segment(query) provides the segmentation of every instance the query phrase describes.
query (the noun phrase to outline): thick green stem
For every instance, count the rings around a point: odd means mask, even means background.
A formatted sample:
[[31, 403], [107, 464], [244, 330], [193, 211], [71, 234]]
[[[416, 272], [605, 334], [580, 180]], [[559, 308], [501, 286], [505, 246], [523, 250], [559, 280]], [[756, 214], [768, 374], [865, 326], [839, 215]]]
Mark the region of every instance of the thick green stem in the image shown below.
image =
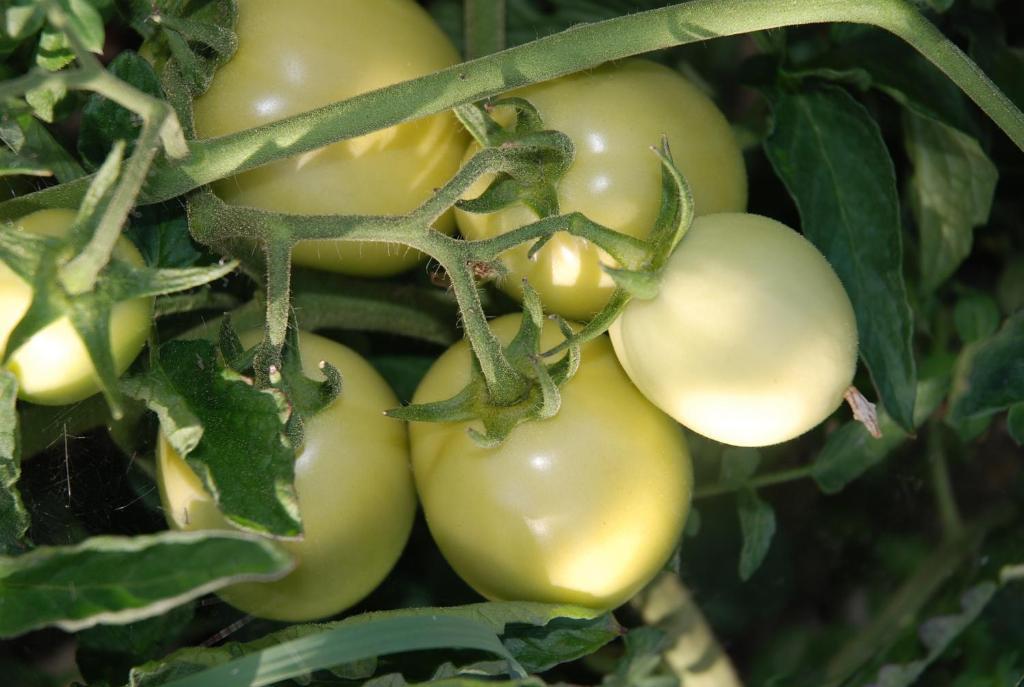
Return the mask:
[[[993, 119], [1020, 148], [1024, 149], [1024, 117], [964, 53], [955, 47], [906, 0], [695, 0], [679, 5], [585, 25], [523, 45], [260, 127], [219, 138], [191, 142], [191, 157], [181, 162], [159, 161], [140, 201], [144, 204], [173, 198], [204, 184], [290, 156], [521, 87], [641, 53], [709, 39], [793, 25], [832, 22], [849, 22], [876, 25], [901, 37], [939, 67]], [[0, 204], [0, 219], [10, 219], [44, 207], [76, 207], [88, 183], [80, 180]]]
[[465, 0], [464, 25], [466, 55], [467, 59], [473, 59], [504, 50], [506, 46], [506, 0]]

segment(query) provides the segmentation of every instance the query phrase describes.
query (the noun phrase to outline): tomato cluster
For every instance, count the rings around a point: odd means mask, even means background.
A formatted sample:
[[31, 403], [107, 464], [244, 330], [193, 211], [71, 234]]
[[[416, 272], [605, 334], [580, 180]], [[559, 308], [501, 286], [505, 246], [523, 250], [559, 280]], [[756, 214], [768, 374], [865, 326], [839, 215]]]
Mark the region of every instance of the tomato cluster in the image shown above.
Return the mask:
[[[629, 599], [663, 566], [676, 546], [689, 508], [692, 481], [690, 461], [680, 424], [724, 443], [762, 445], [785, 441], [820, 423], [839, 406], [856, 364], [856, 329], [850, 302], [826, 260], [802, 236], [771, 219], [745, 214], [747, 190], [743, 157], [727, 122], [708, 97], [672, 69], [635, 59], [523, 89], [514, 95], [532, 102], [548, 128], [565, 132], [575, 143], [575, 161], [556, 187], [561, 212], [577, 211], [617, 231], [643, 239], [656, 221], [662, 190], [660, 165], [649, 149], [666, 135], [677, 164], [688, 179], [698, 216], [660, 275], [660, 290], [652, 300], [633, 299], [607, 336], [582, 346], [582, 368], [561, 388], [561, 409], [555, 417], [520, 425], [498, 448], [481, 448], [466, 433], [473, 423], [412, 424], [408, 437], [404, 424], [381, 415], [398, 401], [368, 363], [340, 344], [303, 332], [300, 346], [311, 376], [322, 359], [334, 364], [345, 378], [344, 392], [330, 407], [307, 421], [305, 441], [296, 458], [296, 486], [305, 529], [305, 540], [282, 545], [297, 558], [297, 570], [278, 582], [240, 585], [220, 592], [227, 601], [250, 613], [286, 621], [333, 615], [357, 602], [386, 576], [408, 538], [418, 493], [432, 535], [454, 569], [484, 597], [578, 604], [604, 610]], [[247, 0], [239, 4], [238, 52], [194, 105], [196, 131], [204, 138], [236, 132], [449, 66], [458, 60], [456, 50], [412, 0], [295, 0]], [[298, 214], [403, 214], [418, 206], [478, 151], [451, 114], [441, 114], [345, 141], [221, 181], [214, 189], [227, 202]], [[533, 258], [522, 245], [500, 256], [509, 275], [499, 286], [521, 299], [524, 278], [539, 292], [547, 310], [572, 319], [589, 319], [605, 305], [615, 285], [601, 266], [612, 266], [609, 256], [582, 239], [557, 235]], [[66, 321], [59, 321], [7, 358], [28, 401], [66, 404], [96, 391], [91, 364]], [[171, 527], [191, 529], [229, 526], [186, 462], [162, 439], [158, 454], [160, 491]], [[296, 264], [362, 276], [386, 276], [411, 268], [423, 256], [392, 245], [319, 241], [297, 245]], [[470, 349], [459, 342], [437, 360], [414, 395], [416, 404], [450, 398], [470, 380]], [[148, 331], [151, 303], [127, 303], [113, 315], [111, 344], [121, 372], [138, 352]], [[486, 215], [457, 211], [458, 228], [468, 240], [494, 237], [538, 219], [520, 203]], [[0, 265], [0, 347], [27, 307], [32, 290]], [[56, 211], [23, 218], [23, 230], [49, 234], [66, 230], [74, 216]], [[507, 316], [491, 324], [505, 344], [514, 336], [519, 318]], [[63, 368], [40, 363], [61, 340]], [[544, 348], [560, 342], [559, 329], [550, 321], [543, 332]], [[448, 214], [434, 228], [451, 233], [457, 219]], [[141, 260], [126, 242], [118, 248], [128, 262]], [[466, 197], [482, 193], [492, 179], [482, 178]]]

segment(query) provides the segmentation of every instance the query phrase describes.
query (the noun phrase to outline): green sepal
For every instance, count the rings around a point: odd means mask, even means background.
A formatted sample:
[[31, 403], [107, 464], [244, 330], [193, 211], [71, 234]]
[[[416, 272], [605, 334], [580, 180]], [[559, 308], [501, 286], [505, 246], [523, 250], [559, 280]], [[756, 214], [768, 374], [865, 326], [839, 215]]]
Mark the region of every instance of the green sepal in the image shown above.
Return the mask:
[[281, 351], [281, 362], [280, 379], [272, 385], [283, 392], [292, 406], [292, 411], [285, 428], [294, 447], [302, 446], [304, 439], [304, 422], [319, 413], [334, 403], [342, 389], [342, 378], [337, 368], [325, 361], [319, 361], [319, 367], [326, 379], [318, 382], [309, 378], [304, 374], [299, 341], [299, 330], [292, 313], [284, 345]]
[[660, 291], [660, 273], [648, 270], [636, 271], [615, 268], [602, 264], [602, 270], [611, 277], [619, 288], [627, 292], [630, 296], [644, 300], [654, 299]]
[[694, 218], [694, 202], [691, 189], [684, 176], [675, 164], [669, 146], [667, 138], [663, 137], [660, 148], [651, 148], [660, 159], [662, 172], [661, 178], [662, 186], [661, 203], [658, 216], [648, 239], [651, 246], [651, 268], [658, 271], [666, 262], [691, 225]]
[[255, 348], [247, 351], [242, 344], [233, 323], [230, 313], [224, 313], [219, 330], [219, 349], [226, 365], [237, 373], [244, 374], [247, 370], [251, 370], [254, 356]]

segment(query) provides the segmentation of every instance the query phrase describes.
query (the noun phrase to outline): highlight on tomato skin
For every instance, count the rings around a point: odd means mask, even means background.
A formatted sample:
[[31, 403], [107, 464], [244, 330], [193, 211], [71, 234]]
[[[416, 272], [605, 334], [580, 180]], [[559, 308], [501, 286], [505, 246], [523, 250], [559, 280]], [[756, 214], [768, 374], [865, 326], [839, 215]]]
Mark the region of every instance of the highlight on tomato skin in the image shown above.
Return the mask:
[[[41, 405], [65, 405], [80, 401], [98, 392], [100, 388], [94, 365], [83, 341], [65, 315], [46, 326], [10, 355], [5, 366], [18, 378], [18, 398]], [[152, 322], [153, 298], [137, 298], [114, 304], [110, 318], [110, 347], [117, 375], [122, 374], [132, 363], [144, 347]], [[0, 260], [0, 355], [5, 355], [8, 338], [31, 304], [33, 296], [32, 287]], [[51, 237], [62, 237], [69, 231], [76, 217], [75, 210], [49, 209], [35, 212], [14, 221], [15, 230]], [[144, 262], [140, 253], [128, 239], [122, 236], [118, 240], [112, 253], [115, 258], [136, 266], [143, 266]]]
[[609, 330], [615, 352], [631, 380], [647, 398], [686, 427], [719, 442], [741, 446], [765, 446], [793, 439], [821, 423], [841, 404], [853, 378], [857, 361], [857, 329], [853, 308], [841, 282], [822, 254], [799, 233], [772, 219], [753, 214], [725, 213], [697, 217], [667, 263], [658, 295], [650, 300], [633, 299]]
[[[343, 393], [324, 411], [306, 420], [304, 442], [295, 462], [295, 483], [305, 538], [278, 544], [296, 559], [297, 567], [282, 579], [265, 583], [242, 583], [220, 590], [217, 594], [236, 608], [259, 617], [292, 622], [309, 621], [333, 615], [357, 603], [379, 585], [400, 557], [410, 533], [416, 509], [416, 496], [409, 465], [408, 437], [405, 423], [383, 416], [383, 412], [399, 402], [381, 375], [364, 359], [346, 346], [308, 332], [301, 332], [300, 345], [304, 374], [313, 379], [322, 378], [317, 364], [323, 359], [338, 368], [344, 381]], [[231, 528], [193, 470], [161, 435], [157, 453], [158, 485], [168, 524], [175, 529], [191, 530]], [[244, 345], [256, 344], [262, 332], [249, 332], [241, 336]]]
[[[673, 69], [646, 60], [631, 59], [513, 91], [507, 95], [527, 99], [537, 108], [546, 128], [564, 132], [574, 141], [575, 160], [557, 185], [561, 213], [579, 212], [613, 230], [642, 239], [654, 226], [661, 203], [662, 183], [660, 160], [651, 151], [666, 135], [675, 161], [689, 182], [698, 214], [745, 211], [747, 202], [747, 176], [742, 153], [728, 121], [714, 103], [698, 88]], [[546, 310], [580, 322], [590, 318], [606, 304], [615, 284], [601, 268], [601, 263], [614, 264], [608, 255], [583, 239], [559, 232], [530, 260], [526, 244], [505, 252], [501, 258], [511, 274], [498, 286], [521, 301], [523, 277], [540, 293]], [[508, 232], [538, 219], [532, 210], [520, 203], [487, 215], [455, 210], [460, 231], [469, 239], [486, 239]], [[485, 190], [492, 178], [484, 177], [468, 190], [464, 197], [473, 199]], [[480, 149], [474, 141], [466, 151], [465, 162]], [[496, 108], [496, 116], [509, 122], [510, 111]]]
[[[417, 488], [430, 532], [447, 560], [462, 579], [487, 599], [572, 604], [603, 610], [618, 606], [639, 591], [664, 565], [677, 546], [689, 511], [693, 480], [690, 454], [679, 426], [645, 399], [629, 381], [616, 359], [607, 338], [602, 337], [583, 346], [581, 369], [561, 388], [562, 404], [556, 417], [521, 425], [497, 448], [480, 448], [465, 432], [471, 423], [410, 423], [412, 462]], [[470, 348], [464, 341], [451, 346], [430, 368], [413, 397], [414, 404], [449, 398], [469, 381]], [[507, 344], [517, 331], [520, 315], [507, 315], [491, 322], [497, 336]], [[553, 346], [562, 339], [558, 326], [547, 320], [541, 346]]]
[[[459, 53], [423, 8], [411, 0], [241, 0], [238, 7], [238, 49], [230, 61], [218, 70], [208, 91], [194, 101], [196, 132], [202, 138], [221, 136], [265, 124], [448, 67], [460, 62]], [[468, 137], [452, 112], [445, 112], [336, 143], [214, 183], [215, 192], [227, 202], [274, 211], [297, 214], [396, 215], [408, 213], [425, 201], [457, 171]], [[425, 259], [421, 253], [396, 244], [313, 240], [298, 243], [293, 252], [294, 264], [358, 276], [381, 277], [403, 272]], [[436, 229], [450, 234], [455, 228], [450, 211], [437, 222]]]

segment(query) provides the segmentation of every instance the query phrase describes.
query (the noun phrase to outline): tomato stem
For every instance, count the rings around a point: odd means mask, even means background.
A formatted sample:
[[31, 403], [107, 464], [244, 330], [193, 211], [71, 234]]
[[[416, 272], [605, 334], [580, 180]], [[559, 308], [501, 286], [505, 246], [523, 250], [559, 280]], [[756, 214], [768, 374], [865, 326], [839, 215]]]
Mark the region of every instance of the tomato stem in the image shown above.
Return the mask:
[[467, 59], [473, 59], [504, 50], [506, 46], [506, 0], [465, 0], [464, 20], [465, 32], [465, 50]]

